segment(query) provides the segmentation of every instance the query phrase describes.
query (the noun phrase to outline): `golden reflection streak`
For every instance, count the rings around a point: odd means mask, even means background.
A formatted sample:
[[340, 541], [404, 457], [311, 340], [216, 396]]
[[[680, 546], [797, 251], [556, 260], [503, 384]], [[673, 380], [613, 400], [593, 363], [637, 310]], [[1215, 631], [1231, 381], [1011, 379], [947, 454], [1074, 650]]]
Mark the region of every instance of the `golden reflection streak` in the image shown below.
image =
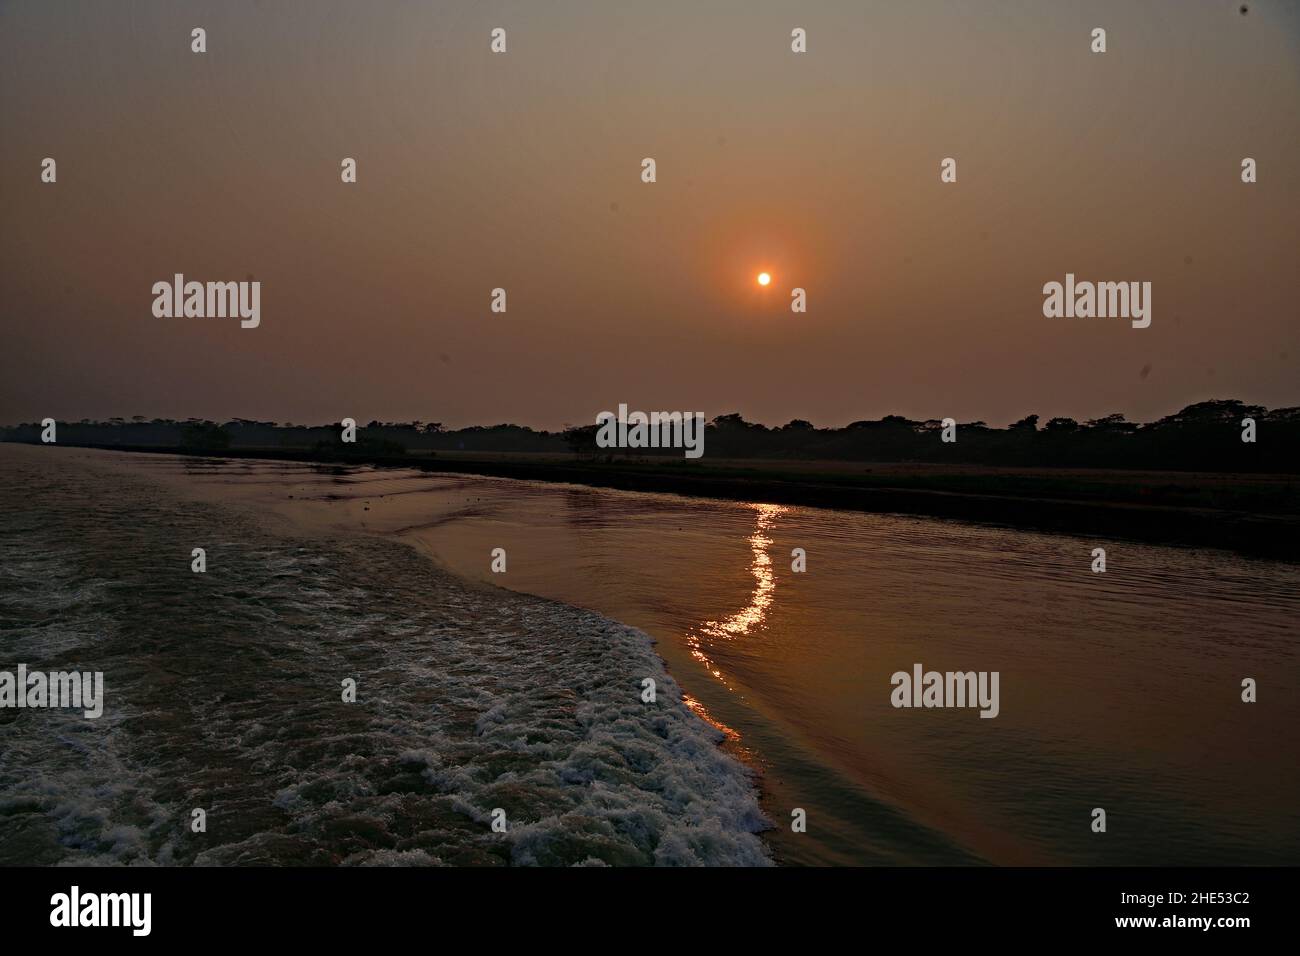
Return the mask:
[[740, 734], [735, 730], [713, 716], [698, 699], [687, 693], [683, 692], [683, 703], [699, 717], [716, 728], [723, 733], [728, 743], [734, 746], [739, 746]]
[[776, 586], [771, 557], [767, 550], [773, 541], [766, 533], [779, 515], [786, 513], [789, 509], [781, 505], [759, 504], [753, 506], [757, 514], [755, 530], [748, 540], [752, 557], [750, 571], [756, 581], [747, 606], [721, 621], [706, 621], [687, 635], [687, 643], [691, 654], [717, 679], [730, 689], [733, 689], [721, 671], [709, 658], [703, 647], [705, 640], [732, 640], [748, 634], [763, 624], [773, 600]]

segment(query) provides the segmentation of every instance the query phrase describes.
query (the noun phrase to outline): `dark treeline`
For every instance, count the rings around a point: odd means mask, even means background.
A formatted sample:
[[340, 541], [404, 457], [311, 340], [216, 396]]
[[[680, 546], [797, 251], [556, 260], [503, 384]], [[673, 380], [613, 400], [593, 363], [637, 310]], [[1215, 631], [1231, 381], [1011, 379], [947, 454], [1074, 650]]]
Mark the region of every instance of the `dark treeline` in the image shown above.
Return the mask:
[[[1226, 471], [1270, 471], [1290, 473], [1300, 471], [1300, 408], [1268, 409], [1231, 399], [1196, 403], [1172, 415], [1144, 424], [1127, 421], [1120, 413], [1085, 422], [1059, 417], [1043, 422], [1033, 414], [1005, 428], [993, 428], [980, 421], [956, 424], [955, 443], [942, 442], [943, 424], [940, 420], [914, 421], [898, 416], [855, 422], [841, 428], [820, 429], [798, 419], [776, 429], [747, 423], [738, 415], [719, 416], [706, 431], [706, 455], [724, 458], [788, 458], [882, 462], [960, 463], [1020, 467], [1089, 467]], [[1242, 441], [1247, 418], [1254, 422], [1254, 442]]]
[[[738, 413], [719, 416], [710, 422], [705, 433], [705, 459], [774, 459], [957, 463], [1021, 467], [1088, 467], [1300, 473], [1300, 408], [1268, 409], [1231, 399], [1201, 402], [1151, 423], [1132, 423], [1119, 414], [1084, 422], [1058, 417], [1043, 423], [1035, 414], [1002, 429], [979, 422], [957, 423], [955, 443], [943, 443], [941, 420], [915, 421], [892, 415], [876, 421], [859, 421], [840, 428], [820, 428], [798, 419], [776, 428], [745, 421]], [[238, 419], [223, 422], [136, 418], [58, 423], [58, 443], [72, 445], [160, 447], [216, 452], [227, 449], [280, 449], [316, 452], [329, 457], [369, 457], [446, 452], [563, 453], [604, 460], [652, 457], [682, 458], [681, 449], [598, 449], [595, 424], [551, 433], [509, 424], [448, 429], [435, 422], [373, 422], [357, 428], [357, 442], [343, 444], [338, 424], [311, 426]], [[0, 429], [0, 440], [39, 443], [42, 426], [28, 423]], [[1243, 441], [1247, 418], [1254, 422], [1255, 442]]]
[[[239, 419], [220, 423], [207, 420], [147, 419], [140, 415], [129, 419], [115, 418], [104, 421], [57, 422], [58, 443], [70, 445], [157, 447], [218, 451], [225, 449], [264, 449], [311, 450], [355, 456], [394, 455], [448, 451], [485, 452], [565, 452], [569, 448], [562, 435], [509, 424], [448, 430], [438, 422], [374, 422], [356, 427], [356, 443], [342, 443], [340, 424], [308, 425]], [[40, 442], [41, 425], [26, 423], [0, 429], [0, 441]]]

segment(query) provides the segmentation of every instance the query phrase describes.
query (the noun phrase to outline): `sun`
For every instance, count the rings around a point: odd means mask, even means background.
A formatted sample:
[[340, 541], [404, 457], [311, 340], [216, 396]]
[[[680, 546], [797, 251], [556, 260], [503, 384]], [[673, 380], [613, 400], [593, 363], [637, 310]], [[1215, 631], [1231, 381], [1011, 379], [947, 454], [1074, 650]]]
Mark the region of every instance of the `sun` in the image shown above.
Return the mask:
[[770, 284], [771, 280], [770, 274], [766, 272], [761, 272], [757, 277], [757, 281], [760, 286], [766, 286]]

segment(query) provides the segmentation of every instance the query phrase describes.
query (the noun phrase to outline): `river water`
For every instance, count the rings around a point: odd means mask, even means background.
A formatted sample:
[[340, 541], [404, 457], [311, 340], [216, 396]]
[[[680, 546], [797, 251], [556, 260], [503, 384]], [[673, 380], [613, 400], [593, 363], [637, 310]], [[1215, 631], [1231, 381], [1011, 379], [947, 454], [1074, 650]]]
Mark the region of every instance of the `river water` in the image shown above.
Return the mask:
[[[757, 770], [761, 805], [771, 827], [762, 837], [776, 862], [788, 864], [1266, 864], [1300, 860], [1300, 569], [1219, 552], [1166, 548], [907, 517], [718, 501], [471, 476], [270, 462], [64, 452], [147, 477], [172, 493], [247, 514], [270, 534], [310, 531], [329, 540], [365, 537], [406, 542], [461, 579], [587, 608], [649, 634], [688, 706], [725, 735], [723, 749]], [[999, 672], [999, 713], [988, 720], [971, 708], [894, 708], [890, 676], [918, 664], [926, 670]], [[559, 625], [540, 639], [542, 646], [576, 640]], [[1258, 703], [1241, 701], [1244, 678], [1258, 682]], [[1092, 572], [1096, 547], [1106, 548], [1106, 573]], [[794, 548], [806, 553], [806, 571], [792, 570]], [[505, 573], [491, 570], [497, 548], [505, 550]], [[1105, 833], [1092, 830], [1097, 807], [1106, 813]], [[791, 828], [797, 810], [807, 819], [804, 833]]]

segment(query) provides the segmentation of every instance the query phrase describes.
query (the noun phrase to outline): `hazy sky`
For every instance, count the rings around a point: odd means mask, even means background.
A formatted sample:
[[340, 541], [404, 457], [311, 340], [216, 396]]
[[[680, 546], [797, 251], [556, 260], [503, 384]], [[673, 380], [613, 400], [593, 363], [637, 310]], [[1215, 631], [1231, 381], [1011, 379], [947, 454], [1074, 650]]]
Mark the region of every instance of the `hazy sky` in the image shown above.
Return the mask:
[[[311, 421], [426, 419], [454, 425], [508, 421], [551, 428], [618, 407], [731, 413], [776, 425], [799, 416], [827, 426], [889, 414], [1005, 423], [1025, 414], [1151, 418], [1208, 397], [1234, 397], [1271, 406], [1300, 404], [1300, 4], [1206, 0], [1095, 2], [780, 2], [704, 0], [122, 2], [0, 1], [0, 422], [134, 415]], [[1082, 279], [1152, 281], [1152, 327], [1139, 331], [1121, 319], [1045, 319], [1041, 286], [1070, 272]], [[180, 272], [190, 280], [261, 280], [261, 327], [241, 330], [236, 319], [154, 318], [151, 286]], [[357, 158], [359, 183], [340, 182], [342, 158]], [[940, 183], [939, 161], [957, 158], [958, 182]], [[1240, 160], [1258, 160], [1259, 183], [1240, 182]], [[507, 29], [508, 53], [489, 52], [490, 30]], [[508, 313], [489, 311], [491, 289], [507, 288]], [[808, 313], [790, 313], [793, 286], [807, 289]], [[808, 53], [790, 52], [791, 28], [807, 29]], [[1107, 53], [1090, 53], [1090, 30], [1107, 29]], [[190, 52], [194, 26], [207, 29], [208, 53]], [[57, 159], [58, 183], [40, 183], [44, 157]], [[645, 156], [656, 158], [658, 182], [640, 182]], [[753, 281], [763, 268], [775, 277], [767, 291]]]

